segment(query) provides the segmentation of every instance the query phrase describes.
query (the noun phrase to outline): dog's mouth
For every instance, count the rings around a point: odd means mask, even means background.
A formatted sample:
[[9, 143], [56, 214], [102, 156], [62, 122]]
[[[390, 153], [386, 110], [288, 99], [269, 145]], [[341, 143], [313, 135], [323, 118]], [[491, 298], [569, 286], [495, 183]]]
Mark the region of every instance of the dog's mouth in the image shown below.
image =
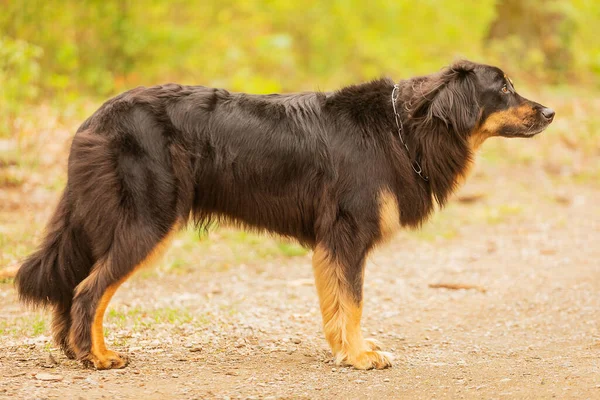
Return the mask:
[[528, 138], [533, 137], [537, 135], [542, 132], [549, 126], [550, 122], [544, 122], [542, 123], [538, 123], [530, 124], [529, 126], [525, 125], [523, 127], [523, 131], [515, 132], [507, 137], [517, 137]]
[[523, 133], [522, 137], [532, 137], [540, 133], [544, 130], [554, 121], [555, 111], [551, 109], [546, 107], [542, 107], [539, 111], [536, 119], [527, 130]]
[[542, 118], [536, 120], [531, 122], [524, 122], [518, 126], [506, 126], [501, 129], [500, 136], [511, 138], [512, 137], [528, 138], [533, 137], [544, 131], [553, 121], [553, 117], [547, 118], [542, 116]]

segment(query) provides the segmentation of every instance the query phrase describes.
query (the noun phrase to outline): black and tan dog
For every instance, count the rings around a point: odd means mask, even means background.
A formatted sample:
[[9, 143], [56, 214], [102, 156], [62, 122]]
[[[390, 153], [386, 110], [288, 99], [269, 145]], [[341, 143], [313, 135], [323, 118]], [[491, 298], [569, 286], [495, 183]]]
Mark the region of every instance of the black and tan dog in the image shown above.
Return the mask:
[[168, 85], [130, 90], [108, 101], [80, 127], [74, 138], [68, 164], [68, 182], [40, 249], [25, 261], [15, 280], [22, 301], [54, 307], [53, 335], [67, 355], [92, 364], [99, 369], [122, 368], [127, 359], [105, 347], [102, 328], [105, 309], [119, 285], [164, 248], [172, 234], [192, 220], [202, 228], [214, 220], [231, 221], [251, 229], [268, 231], [293, 238], [314, 250], [313, 267], [326, 336], [337, 362], [363, 369], [388, 367], [392, 358], [363, 336], [360, 327], [365, 259], [373, 247], [402, 227], [419, 227], [431, 213], [435, 203], [442, 205], [467, 175], [476, 149], [490, 136], [532, 137], [553, 121], [554, 111], [517, 95], [511, 81], [497, 68], [461, 60], [440, 72], [395, 83], [386, 79], [348, 87], [332, 93], [305, 93], [282, 95], [250, 95], [199, 86]]

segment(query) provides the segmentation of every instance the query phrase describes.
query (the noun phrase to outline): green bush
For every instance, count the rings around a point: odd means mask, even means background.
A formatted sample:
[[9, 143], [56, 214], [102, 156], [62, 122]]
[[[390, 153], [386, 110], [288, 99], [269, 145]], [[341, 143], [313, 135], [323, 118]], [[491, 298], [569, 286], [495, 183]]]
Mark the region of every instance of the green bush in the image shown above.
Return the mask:
[[514, 75], [526, 76], [528, 82], [579, 83], [597, 82], [600, 71], [600, 42], [597, 38], [600, 2], [588, 0], [546, 0], [541, 7], [539, 0], [481, 0], [476, 2], [423, 0], [419, 2], [408, 0], [333, 0], [329, 1], [253, 0], [224, 2], [220, 0], [187, 1], [131, 0], [30, 0], [26, 1], [0, 1], [4, 10], [0, 15], [0, 82], [3, 88], [0, 99], [9, 106], [1, 110], [3, 130], [10, 129], [10, 122], [22, 104], [37, 99], [71, 99], [76, 96], [104, 97], [137, 85], [150, 85], [170, 81], [218, 86], [257, 93], [298, 90], [331, 89], [353, 82], [388, 75], [398, 78], [434, 71], [456, 58], [464, 57], [501, 65]]
[[37, 98], [39, 92], [40, 76], [40, 70], [39, 59], [42, 53], [42, 49], [38, 47], [21, 40], [16, 40], [6, 37], [0, 36], [0, 105], [0, 137], [8, 136], [11, 131], [15, 119], [23, 107], [29, 102]]

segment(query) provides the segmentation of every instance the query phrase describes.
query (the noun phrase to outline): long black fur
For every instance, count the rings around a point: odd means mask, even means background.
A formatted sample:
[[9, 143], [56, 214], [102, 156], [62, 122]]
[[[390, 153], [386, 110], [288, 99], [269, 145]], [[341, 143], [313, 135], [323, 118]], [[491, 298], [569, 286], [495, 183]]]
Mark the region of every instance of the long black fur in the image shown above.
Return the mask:
[[[384, 189], [396, 195], [401, 226], [418, 227], [431, 213], [436, 202], [444, 205], [473, 156], [468, 137], [483, 123], [482, 115], [490, 115], [491, 106], [504, 110], [492, 93], [502, 71], [490, 67], [463, 61], [432, 75], [401, 81], [398, 103], [409, 153], [399, 140], [391, 102], [393, 80], [381, 79], [328, 93], [305, 93], [281, 95], [251, 95], [198, 86], [167, 85], [134, 89], [109, 100], [82, 125], [74, 137], [69, 159], [68, 182], [40, 249], [26, 260], [16, 276], [16, 286], [23, 302], [55, 306], [55, 339], [69, 351], [69, 329], [80, 359], [90, 350], [89, 327], [95, 308], [106, 288], [127, 276], [157, 245], [178, 220], [184, 225], [191, 216], [198, 227], [207, 227], [211, 221], [227, 220], [251, 229], [272, 232], [296, 239], [310, 248], [320, 243], [344, 266], [352, 294], [358, 303], [362, 298], [362, 270], [366, 253], [381, 239], [378, 195]], [[412, 160], [419, 160], [429, 181], [422, 180], [412, 169]], [[99, 272], [83, 288], [75, 289], [93, 270]]]

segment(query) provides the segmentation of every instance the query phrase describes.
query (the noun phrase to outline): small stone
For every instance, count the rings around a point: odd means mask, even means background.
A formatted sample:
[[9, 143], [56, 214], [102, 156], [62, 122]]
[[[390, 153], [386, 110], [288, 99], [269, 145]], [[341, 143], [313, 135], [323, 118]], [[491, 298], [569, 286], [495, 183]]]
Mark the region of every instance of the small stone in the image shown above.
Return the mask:
[[390, 382], [390, 379], [389, 378], [385, 378], [384, 377], [383, 382]]
[[65, 378], [61, 375], [52, 374], [46, 373], [39, 373], [35, 375], [35, 379], [43, 381], [61, 381]]
[[55, 368], [57, 364], [50, 362], [52, 361], [47, 360], [47, 361], [39, 365], [43, 368]]
[[331, 372], [335, 372], [338, 370], [336, 368], [332, 368], [331, 371]]
[[54, 356], [53, 357], [52, 353], [48, 353], [47, 362], [47, 364], [52, 365], [57, 365], [58, 363]]
[[92, 385], [98, 385], [98, 381], [94, 379], [90, 376], [88, 376], [88, 377], [84, 379], [84, 383], [85, 382]]
[[200, 352], [202, 351], [202, 347], [200, 346], [195, 346], [197, 347], [193, 347], [188, 351], [193, 352]]
[[179, 375], [175, 373], [171, 375], [173, 378], [178, 378], [179, 376]]
[[297, 337], [293, 337], [295, 338], [291, 338], [292, 343], [296, 344], [300, 344], [301, 343], [301, 339]]
[[358, 383], [358, 384], [366, 382], [366, 381], [361, 379], [358, 379], [354, 380], [354, 383]]

